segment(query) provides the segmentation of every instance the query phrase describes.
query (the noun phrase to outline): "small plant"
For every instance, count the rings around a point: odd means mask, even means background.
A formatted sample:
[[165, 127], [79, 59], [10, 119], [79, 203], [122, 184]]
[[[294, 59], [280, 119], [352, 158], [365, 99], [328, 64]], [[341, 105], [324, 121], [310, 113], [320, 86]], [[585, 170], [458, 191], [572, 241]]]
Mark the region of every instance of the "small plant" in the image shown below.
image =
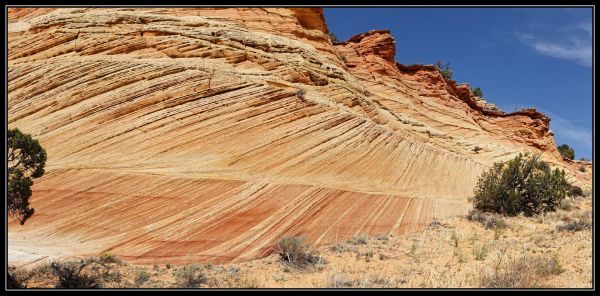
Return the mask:
[[480, 153], [478, 152], [484, 149], [478, 146], [475, 146], [473, 149], [473, 151], [476, 153]]
[[485, 229], [504, 229], [508, 228], [508, 225], [503, 219], [495, 217], [491, 216], [493, 217], [488, 218], [485, 223], [484, 225]]
[[538, 259], [535, 265], [537, 270], [536, 270], [538, 275], [542, 276], [555, 275], [561, 274], [564, 270], [558, 259], [558, 255], [557, 257], [556, 254], [551, 258], [547, 259]]
[[136, 272], [135, 283], [137, 286], [140, 286], [149, 280], [151, 276], [147, 271], [143, 270], [140, 270]]
[[368, 240], [366, 236], [362, 235], [357, 235], [359, 236], [355, 236], [350, 240], [347, 242], [356, 245], [358, 245], [363, 244], [363, 245], [368, 243]]
[[371, 281], [371, 283], [377, 285], [381, 286], [386, 287], [390, 284], [390, 279], [387, 277], [383, 277], [375, 276]]
[[501, 228], [495, 228], [494, 231], [494, 240], [498, 240], [502, 234], [503, 233], [503, 229]]
[[238, 266], [230, 266], [228, 269], [228, 275], [231, 277], [237, 277], [239, 275], [240, 269]]
[[534, 270], [534, 266], [531, 264], [531, 260], [514, 259], [513, 261], [509, 262], [504, 269], [497, 268], [491, 273], [482, 273], [480, 280], [480, 286], [483, 288], [536, 288], [540, 286], [538, 277]]
[[304, 99], [306, 92], [306, 90], [302, 89], [300, 89], [296, 91], [295, 95], [300, 98], [303, 99]]
[[114, 254], [102, 253], [99, 257], [98, 259], [100, 263], [105, 264], [113, 263], [118, 264], [122, 264], [122, 260]]
[[483, 245], [479, 247], [474, 249], [474, 256], [476, 260], [481, 261], [485, 260], [485, 259], [487, 255], [487, 248], [484, 246], [486, 245]]
[[177, 287], [186, 288], [198, 288], [202, 284], [209, 282], [207, 278], [201, 271], [201, 266], [194, 264], [190, 264], [184, 266], [178, 270], [176, 274], [177, 278]]
[[568, 200], [563, 200], [559, 206], [560, 209], [564, 211], [570, 211], [574, 208], [573, 207], [570, 202], [566, 201]]
[[383, 253], [379, 253], [379, 259], [383, 261], [383, 260], [387, 260], [392, 258], [389, 254]]
[[414, 257], [417, 253], [419, 249], [419, 245], [417, 241], [414, 241], [411, 247], [411, 249], [408, 254], [409, 255], [413, 255]]
[[320, 271], [324, 269], [326, 264], [328, 263], [326, 259], [325, 258], [321, 256], [317, 256], [317, 258], [315, 262], [314, 263], [316, 270]]
[[337, 252], [335, 253], [340, 253], [348, 250], [346, 245], [338, 244], [336, 244], [330, 247], [331, 252], [332, 251]]
[[584, 166], [580, 166], [579, 169], [580, 172], [585, 173], [586, 172], [586, 168]]
[[482, 273], [480, 280], [480, 286], [487, 288], [537, 288], [541, 287], [540, 277], [545, 277], [551, 275], [558, 275], [564, 271], [556, 255], [548, 259], [537, 257], [533, 258], [529, 257], [515, 258], [511, 261], [507, 263], [504, 269], [497, 267], [493, 273]]
[[563, 158], [573, 160], [575, 156], [575, 154], [574, 149], [573, 149], [566, 144], [563, 144], [557, 147], [557, 148], [559, 152]]
[[503, 229], [508, 228], [508, 224], [502, 219], [491, 215], [487, 215], [484, 213], [476, 209], [473, 209], [468, 212], [467, 219], [471, 221], [478, 222], [483, 225], [487, 229]]
[[455, 248], [454, 256], [455, 255], [457, 257], [458, 263], [465, 263], [467, 261], [467, 257], [462, 253], [461, 249], [457, 248]]
[[120, 283], [123, 279], [123, 274], [117, 269], [107, 268], [107, 267], [103, 265], [103, 267], [98, 269], [99, 272], [100, 270], [100, 276], [102, 280], [102, 282], [107, 283], [112, 285]]
[[477, 96], [478, 97], [483, 97], [483, 95], [482, 90], [478, 87], [474, 89], [472, 89], [473, 95]]
[[256, 274], [246, 273], [239, 278], [238, 286], [241, 288], [253, 288], [251, 289], [257, 288], [261, 288], [262, 284], [259, 280], [258, 276]]
[[336, 273], [332, 274], [328, 277], [328, 285], [326, 285], [330, 288], [349, 288], [354, 286], [354, 281], [350, 279], [343, 277], [343, 275]]
[[440, 222], [438, 220], [434, 219], [431, 223], [428, 224], [427, 228], [430, 229], [436, 229], [442, 227], [448, 227], [448, 225]]
[[582, 196], [584, 195], [583, 191], [580, 187], [572, 185], [570, 185], [568, 191], [568, 195], [571, 196]]
[[89, 272], [87, 273], [83, 273], [84, 269], [93, 262], [86, 260], [81, 260], [79, 261], [55, 261], [50, 264], [50, 266], [53, 272], [58, 278], [58, 282], [55, 288], [70, 289], [78, 289], [101, 288], [100, 275], [96, 273]]
[[456, 250], [458, 250], [459, 244], [459, 239], [455, 231], [453, 231], [451, 235], [451, 240], [453, 241], [453, 245], [455, 249], [455, 256], [456, 254]]
[[591, 229], [592, 224], [583, 219], [579, 220], [560, 225], [556, 227], [557, 231], [561, 232], [565, 231], [574, 232], [581, 231], [587, 229]]
[[359, 259], [362, 257], [364, 257], [367, 262], [368, 262], [373, 258], [374, 252], [372, 251], [368, 251], [364, 252], [361, 252], [357, 254], [356, 258]]
[[50, 265], [50, 263], [45, 263], [39, 265], [35, 267], [31, 270], [31, 274], [32, 278], [34, 278], [38, 280], [41, 280], [50, 278], [54, 276], [54, 273]]
[[278, 273], [274, 275], [273, 278], [276, 282], [285, 281], [287, 280], [287, 276], [284, 274]]
[[389, 236], [387, 235], [380, 235], [376, 237], [377, 240], [382, 241], [389, 241]]
[[470, 210], [467, 216], [467, 218], [468, 220], [478, 222], [482, 224], [485, 224], [487, 220], [487, 217], [480, 211], [476, 209], [471, 209], [473, 210]]
[[330, 38], [333, 43], [338, 42], [338, 38], [334, 33], [330, 31], [328, 34]]
[[435, 66], [441, 74], [445, 80], [452, 80], [453, 78], [453, 71], [450, 67], [450, 63], [445, 63], [441, 60], [438, 60], [435, 65]]
[[25, 283], [27, 280], [31, 275], [30, 274], [26, 274], [19, 269], [13, 266], [9, 266], [8, 268], [7, 277], [7, 288], [10, 289], [23, 289], [28, 287]]
[[303, 266], [307, 264], [315, 264], [321, 261], [321, 257], [315, 254], [314, 255], [314, 251], [310, 251], [309, 245], [305, 243], [304, 238], [300, 237], [291, 237], [285, 236], [277, 243], [276, 249], [280, 256], [280, 260], [285, 263], [288, 263], [297, 266]]

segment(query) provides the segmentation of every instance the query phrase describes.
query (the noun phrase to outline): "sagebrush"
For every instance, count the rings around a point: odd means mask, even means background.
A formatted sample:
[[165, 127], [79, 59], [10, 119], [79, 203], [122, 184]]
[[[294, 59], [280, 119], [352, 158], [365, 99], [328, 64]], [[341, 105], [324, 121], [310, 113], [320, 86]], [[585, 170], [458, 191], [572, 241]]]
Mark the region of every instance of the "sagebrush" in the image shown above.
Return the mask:
[[297, 266], [303, 266], [309, 264], [313, 264], [322, 263], [323, 259], [319, 256], [318, 256], [314, 250], [311, 250], [310, 246], [305, 242], [304, 238], [300, 237], [290, 236], [285, 236], [281, 238], [276, 247], [276, 250], [279, 254], [282, 262], [291, 264]]

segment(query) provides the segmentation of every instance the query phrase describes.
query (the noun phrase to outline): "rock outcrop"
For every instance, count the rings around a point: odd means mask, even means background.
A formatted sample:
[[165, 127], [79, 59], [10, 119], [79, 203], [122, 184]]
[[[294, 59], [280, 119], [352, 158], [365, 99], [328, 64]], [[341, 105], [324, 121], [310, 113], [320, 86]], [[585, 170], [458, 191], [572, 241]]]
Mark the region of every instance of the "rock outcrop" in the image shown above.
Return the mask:
[[554, 145], [548, 118], [532, 109], [506, 114], [472, 94], [468, 85], [445, 81], [433, 65], [401, 65], [394, 60], [396, 45], [389, 31], [372, 31], [332, 44], [321, 9], [247, 8], [212, 9], [140, 8], [87, 8], [45, 9], [10, 8], [8, 14], [8, 125], [37, 137], [48, 152], [47, 174], [35, 182], [31, 203], [37, 213], [23, 226], [9, 222], [9, 261], [26, 262], [45, 257], [93, 254], [106, 251], [140, 262], [239, 261], [267, 255], [281, 235], [305, 235], [313, 244], [325, 244], [361, 233], [401, 233], [421, 226], [434, 218], [465, 213], [478, 175], [494, 162], [508, 159], [520, 152], [542, 153], [545, 160], [568, 171], [571, 179], [581, 185], [591, 185], [591, 165], [585, 173], [577, 169], [581, 164], [563, 161]]

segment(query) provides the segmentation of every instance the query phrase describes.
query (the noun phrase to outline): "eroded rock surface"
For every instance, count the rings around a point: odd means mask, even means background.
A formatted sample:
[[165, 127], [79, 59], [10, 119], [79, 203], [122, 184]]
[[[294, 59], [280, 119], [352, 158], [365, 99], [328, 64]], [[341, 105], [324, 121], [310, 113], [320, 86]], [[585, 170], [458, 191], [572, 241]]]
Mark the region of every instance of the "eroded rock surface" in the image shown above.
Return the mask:
[[[16, 127], [38, 138], [48, 154], [47, 175], [35, 181], [32, 204], [37, 213], [23, 226], [9, 222], [9, 261], [26, 262], [47, 257], [93, 254], [106, 251], [141, 262], [240, 261], [267, 255], [281, 235], [303, 235], [316, 245], [347, 239], [359, 233], [400, 233], [427, 223], [431, 218], [465, 214], [478, 175], [494, 162], [506, 160], [521, 152], [543, 153], [544, 160], [567, 169], [574, 183], [591, 187], [591, 165], [562, 161], [554, 144], [547, 117], [532, 109], [507, 114], [472, 94], [468, 85], [445, 81], [433, 65], [403, 65], [395, 61], [396, 43], [389, 31], [371, 31], [333, 45], [321, 9], [252, 9], [99, 8], [38, 9], [10, 8], [8, 46], [9, 128]], [[577, 169], [587, 165], [586, 173]]]

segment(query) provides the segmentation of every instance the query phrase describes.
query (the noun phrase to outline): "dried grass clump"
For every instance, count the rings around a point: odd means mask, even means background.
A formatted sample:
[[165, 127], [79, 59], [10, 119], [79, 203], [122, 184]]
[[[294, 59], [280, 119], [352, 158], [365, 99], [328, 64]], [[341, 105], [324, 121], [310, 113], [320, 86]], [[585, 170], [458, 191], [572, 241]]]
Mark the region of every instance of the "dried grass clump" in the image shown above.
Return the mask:
[[303, 267], [309, 265], [324, 264], [325, 262], [324, 258], [318, 255], [316, 251], [311, 249], [302, 237], [286, 236], [281, 238], [276, 247], [276, 250], [279, 254], [282, 262], [298, 267]]

